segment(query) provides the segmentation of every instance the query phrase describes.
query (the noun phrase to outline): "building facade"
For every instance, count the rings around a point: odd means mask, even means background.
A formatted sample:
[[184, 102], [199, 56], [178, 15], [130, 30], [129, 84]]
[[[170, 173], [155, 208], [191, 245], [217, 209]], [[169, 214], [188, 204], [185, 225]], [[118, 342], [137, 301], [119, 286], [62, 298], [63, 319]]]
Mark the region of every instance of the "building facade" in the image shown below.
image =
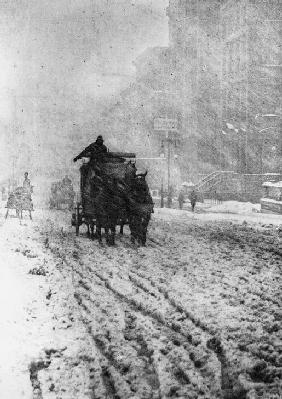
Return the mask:
[[[280, 150], [279, 135], [281, 131], [281, 125], [278, 118], [281, 113], [281, 52], [280, 48], [281, 36], [281, 2], [276, 0], [267, 2], [260, 0], [239, 0], [235, 2], [230, 0], [221, 4], [220, 13], [220, 27], [222, 51], [221, 98], [222, 128], [229, 140], [229, 149], [237, 146], [238, 161], [237, 169], [244, 172], [257, 172], [262, 170], [263, 157], [267, 163], [268, 158], [275, 158]], [[274, 115], [275, 121], [269, 119], [264, 115]], [[228, 130], [228, 126], [232, 128]]]
[[190, 166], [196, 170], [206, 170], [219, 159], [218, 147], [214, 145], [217, 141], [216, 132], [219, 128], [220, 102], [220, 79], [221, 67], [218, 54], [219, 42], [218, 22], [219, 18], [220, 4], [217, 0], [208, 1], [198, 0], [171, 0], [167, 12], [169, 18], [170, 46], [176, 61], [176, 80], [175, 89], [178, 94], [182, 118], [182, 135], [186, 140]]
[[[170, 0], [168, 10], [171, 53], [175, 60], [175, 91], [179, 94], [182, 122], [182, 133], [191, 143], [189, 155], [197, 167], [206, 169], [210, 163], [214, 167], [247, 172], [259, 172], [265, 167], [276, 168], [275, 158], [279, 156], [281, 124], [278, 117], [281, 113], [281, 10], [282, 4], [280, 0], [214, 0], [210, 1], [198, 0]], [[265, 115], [277, 115], [276, 120], [263, 116]]]

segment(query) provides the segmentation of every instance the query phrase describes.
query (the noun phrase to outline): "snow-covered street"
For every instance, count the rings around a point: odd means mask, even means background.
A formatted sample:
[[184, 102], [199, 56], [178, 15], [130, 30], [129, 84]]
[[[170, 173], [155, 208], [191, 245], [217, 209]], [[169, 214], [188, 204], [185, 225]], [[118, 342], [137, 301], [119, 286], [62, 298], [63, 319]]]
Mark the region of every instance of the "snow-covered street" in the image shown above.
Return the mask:
[[281, 386], [282, 368], [281, 315], [281, 265], [282, 245], [277, 226], [282, 223], [276, 215], [229, 215], [218, 213], [192, 213], [188, 211], [157, 209], [150, 223], [147, 246], [143, 248], [131, 245], [127, 228], [124, 236], [118, 236], [114, 248], [89, 240], [84, 229], [78, 238], [70, 224], [70, 212], [35, 211], [34, 221], [9, 218], [4, 222], [2, 211], [0, 228], [1, 268], [1, 306], [1, 360], [0, 377], [1, 399], [55, 399], [118, 398], [122, 399], [177, 398], [249, 398], [280, 398], [282, 394]]

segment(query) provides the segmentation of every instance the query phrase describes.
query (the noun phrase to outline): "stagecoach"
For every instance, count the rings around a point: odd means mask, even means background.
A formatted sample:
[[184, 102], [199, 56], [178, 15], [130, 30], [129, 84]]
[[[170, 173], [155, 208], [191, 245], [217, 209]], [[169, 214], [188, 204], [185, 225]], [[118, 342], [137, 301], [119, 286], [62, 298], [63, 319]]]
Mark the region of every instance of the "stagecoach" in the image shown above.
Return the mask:
[[[134, 199], [134, 188], [140, 176], [136, 175], [136, 171], [135, 164], [131, 160], [135, 158], [135, 153], [118, 153], [108, 152], [87, 163], [82, 164], [80, 168], [80, 201], [77, 203], [75, 212], [72, 216], [72, 224], [76, 229], [76, 235], [79, 235], [80, 226], [86, 224], [88, 235], [94, 238], [94, 229], [96, 225], [96, 234], [101, 240], [101, 226], [105, 229], [106, 236], [108, 243], [114, 243], [115, 226], [120, 226], [120, 232], [123, 233], [123, 226], [129, 224], [130, 226], [132, 239], [134, 239], [133, 226], [133, 214], [142, 215], [145, 211], [147, 215], [153, 213], [153, 203], [144, 174], [143, 184], [146, 188], [146, 197], [138, 196], [137, 200]], [[108, 233], [110, 229], [113, 237], [108, 241]], [[101, 213], [103, 217], [102, 223], [100, 220]], [[146, 238], [142, 240], [145, 244]], [[146, 230], [149, 221], [147, 220]]]

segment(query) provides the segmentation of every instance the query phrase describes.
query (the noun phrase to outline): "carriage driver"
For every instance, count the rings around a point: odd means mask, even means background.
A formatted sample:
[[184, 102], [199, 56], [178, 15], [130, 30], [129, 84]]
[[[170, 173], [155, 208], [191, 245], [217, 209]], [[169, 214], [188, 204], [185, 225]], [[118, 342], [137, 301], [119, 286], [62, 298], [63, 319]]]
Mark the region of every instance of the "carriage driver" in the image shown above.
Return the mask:
[[92, 143], [82, 151], [79, 155], [75, 157], [73, 161], [75, 162], [83, 157], [90, 157], [90, 161], [96, 158], [97, 155], [101, 155], [107, 152], [108, 151], [106, 146], [102, 143], [104, 143], [103, 137], [100, 135], [99, 135], [94, 143]]

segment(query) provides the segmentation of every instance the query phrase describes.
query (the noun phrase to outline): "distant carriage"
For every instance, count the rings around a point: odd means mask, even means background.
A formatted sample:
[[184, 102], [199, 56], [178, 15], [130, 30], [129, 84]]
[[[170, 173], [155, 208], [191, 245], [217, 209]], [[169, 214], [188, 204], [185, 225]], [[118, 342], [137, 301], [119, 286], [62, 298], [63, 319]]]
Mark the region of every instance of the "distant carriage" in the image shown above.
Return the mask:
[[86, 224], [88, 228], [88, 234], [94, 238], [94, 229], [96, 226], [96, 235], [101, 242], [101, 228], [104, 228], [107, 242], [109, 244], [113, 244], [115, 240], [115, 232], [116, 226], [120, 226], [122, 233], [124, 225], [128, 224], [130, 228], [132, 241], [136, 240], [142, 244], [145, 244], [146, 240], [147, 227], [153, 210], [153, 203], [147, 183], [145, 179], [145, 174], [141, 175], [136, 175], [135, 165], [126, 159], [133, 158], [136, 154], [116, 153], [109, 153], [104, 154], [102, 159], [83, 164], [80, 169], [81, 179], [80, 190], [81, 196], [81, 200], [76, 207], [76, 213], [73, 214], [72, 223], [76, 228], [76, 234], [79, 235], [79, 229], [82, 224]]
[[9, 193], [7, 202], [6, 206], [7, 210], [5, 217], [6, 218], [8, 217], [10, 209], [14, 209], [16, 212], [16, 216], [22, 219], [23, 215], [23, 211], [25, 211], [29, 212], [29, 216], [31, 220], [32, 218], [31, 212], [33, 211], [33, 205], [31, 196], [31, 192], [23, 187], [17, 187], [17, 188], [10, 193]]
[[51, 184], [50, 195], [50, 209], [54, 209], [54, 208], [59, 210], [64, 209], [66, 208], [70, 210], [73, 209], [74, 205], [75, 193], [72, 184], [65, 184], [63, 180], [61, 181], [54, 182]]

